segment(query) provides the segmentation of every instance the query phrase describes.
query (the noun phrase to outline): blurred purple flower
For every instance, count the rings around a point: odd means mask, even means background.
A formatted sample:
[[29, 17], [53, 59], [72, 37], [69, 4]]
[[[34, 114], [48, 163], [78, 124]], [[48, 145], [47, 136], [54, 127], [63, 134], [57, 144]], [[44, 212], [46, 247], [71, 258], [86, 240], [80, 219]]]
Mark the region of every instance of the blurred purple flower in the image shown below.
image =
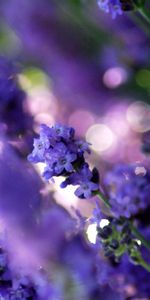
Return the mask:
[[150, 152], [150, 131], [146, 131], [148, 132], [143, 133], [142, 138], [142, 150], [145, 154], [149, 154]]
[[102, 219], [102, 218], [106, 218], [102, 212], [99, 201], [95, 201], [96, 205], [97, 206], [93, 209], [92, 213], [92, 217], [90, 219], [90, 223], [96, 223], [99, 227], [99, 224]]
[[119, 0], [97, 0], [98, 6], [99, 6], [101, 10], [106, 11], [104, 12], [109, 13], [111, 14], [113, 19], [115, 19], [117, 15], [121, 15], [123, 12], [121, 6], [121, 4]]
[[78, 235], [71, 240], [66, 243], [62, 246], [61, 259], [66, 268], [74, 274], [78, 281], [78, 284], [83, 286], [84, 290], [84, 291], [87, 295], [87, 296], [95, 290], [97, 286], [97, 280], [96, 276], [97, 276], [96, 266], [97, 262], [96, 253], [89, 245], [88, 246], [81, 235]]
[[32, 231], [36, 223], [36, 217], [38, 216], [40, 207], [41, 206], [40, 201], [42, 198], [40, 191], [43, 187], [43, 185], [40, 179], [36, 173], [28, 163], [17, 157], [17, 156], [4, 137], [0, 137], [0, 194], [0, 217], [6, 222], [8, 227], [13, 230], [13, 226], [21, 230], [28, 231]]
[[105, 186], [107, 189], [110, 200], [110, 203], [112, 207], [112, 211], [116, 217], [125, 216], [127, 219], [134, 215], [147, 208], [150, 204], [150, 200], [149, 196], [150, 192], [150, 175], [149, 170], [146, 170], [146, 174], [136, 174], [136, 165], [131, 165], [119, 164], [121, 165], [115, 166], [113, 170], [107, 173], [104, 179]]
[[[116, 265], [116, 273], [123, 278], [123, 284], [122, 289], [126, 295], [126, 297], [133, 297], [133, 299], [149, 299], [150, 291], [150, 284], [149, 286], [150, 279], [150, 275], [145, 269], [140, 266], [136, 266], [130, 263], [127, 256], [124, 256], [121, 262], [117, 267]], [[150, 263], [149, 255], [149, 251], [147, 251], [143, 246], [142, 249], [142, 255], [147, 262], [148, 263]], [[141, 231], [146, 238], [150, 240], [150, 231], [148, 227], [146, 229], [141, 229]]]
[[19, 85], [17, 75], [18, 71], [10, 61], [3, 57], [0, 57], [0, 123], [5, 124], [7, 128], [7, 133], [10, 134], [14, 134], [23, 133], [32, 126], [31, 117], [25, 111], [24, 107], [25, 103], [25, 94]]

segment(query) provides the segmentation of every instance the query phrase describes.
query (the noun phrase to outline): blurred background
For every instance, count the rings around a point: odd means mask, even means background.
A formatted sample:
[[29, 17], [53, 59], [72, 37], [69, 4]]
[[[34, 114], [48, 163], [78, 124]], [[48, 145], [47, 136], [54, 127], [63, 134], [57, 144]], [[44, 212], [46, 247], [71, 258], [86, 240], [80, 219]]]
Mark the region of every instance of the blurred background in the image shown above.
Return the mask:
[[[91, 144], [92, 154], [88, 159], [91, 166], [97, 166], [101, 177], [117, 163], [122, 162], [140, 165], [149, 164], [149, 159], [141, 151], [143, 135], [149, 132], [150, 128], [150, 31], [142, 19], [131, 12], [118, 17], [114, 20], [107, 14], [101, 12], [95, 0], [12, 0], [6, 1], [2, 0], [0, 6], [0, 81], [0, 137], [0, 210], [3, 226], [9, 229], [14, 250], [21, 249], [21, 262], [26, 258], [31, 268], [31, 261], [34, 266], [45, 265], [55, 269], [53, 281], [57, 283], [62, 293], [68, 293], [65, 297], [49, 298], [42, 299], [78, 299], [100, 299], [138, 299], [129, 297], [136, 294], [135, 287], [131, 286], [125, 288], [126, 297], [115, 291], [114, 294], [104, 287], [99, 290], [99, 284], [95, 285], [94, 276], [93, 261], [89, 264], [93, 251], [85, 245], [80, 237], [67, 240], [67, 246], [64, 245], [66, 227], [71, 228], [70, 214], [75, 218], [75, 209], [80, 209], [82, 216], [89, 217], [94, 206], [94, 201], [84, 201], [77, 199], [74, 195], [72, 186], [63, 190], [59, 188], [60, 181], [56, 180], [55, 184], [45, 183], [41, 177], [41, 166], [31, 166], [25, 159], [32, 149], [33, 139], [39, 132], [39, 124], [44, 123], [50, 126], [58, 122], [74, 127], [78, 136], [83, 137]], [[81, 267], [72, 264], [69, 250], [72, 254], [74, 249], [75, 253], [80, 253], [75, 259], [85, 266], [84, 272], [76, 269]], [[53, 226], [62, 219], [63, 226], [59, 225], [53, 237]], [[67, 268], [71, 268], [76, 271], [69, 271], [72, 277], [69, 286]], [[25, 242], [27, 236], [30, 241], [30, 252]], [[4, 82], [7, 77], [9, 85], [5, 89]], [[72, 282], [76, 282], [76, 290], [72, 289]], [[59, 252], [64, 247], [64, 255]], [[5, 96], [9, 90], [7, 102]], [[36, 259], [33, 263], [33, 251]], [[65, 278], [62, 283], [61, 273]], [[82, 251], [78, 251], [78, 247], [82, 247]], [[76, 272], [82, 276], [75, 276]], [[88, 290], [87, 285], [91, 283]], [[79, 246], [74, 247], [74, 243]]]
[[[142, 162], [145, 158], [141, 151], [141, 135], [150, 130], [150, 108], [149, 104], [150, 84], [150, 78], [149, 63], [150, 59], [149, 42], [149, 34], [143, 21], [131, 12], [112, 20], [110, 16], [99, 10], [96, 1], [67, 0], [63, 1], [51, 0], [38, 1], [10, 0], [8, 4], [3, 0], [1, 5], [0, 48], [0, 53], [14, 63], [18, 74], [18, 79], [20, 86], [25, 92], [22, 108], [22, 118], [27, 119], [26, 124], [22, 124], [26, 138], [33, 136], [33, 132], [39, 132], [39, 124], [44, 123], [51, 125], [58, 122], [74, 127], [78, 136], [85, 137], [90, 144], [93, 151], [92, 163], [100, 165], [101, 172], [108, 166], [120, 161], [129, 163]], [[3, 127], [14, 142], [17, 138], [16, 147], [20, 147], [23, 142], [21, 129], [14, 134], [15, 130], [19, 126], [17, 118], [9, 125], [7, 119], [7, 106], [3, 110], [2, 121]], [[27, 148], [33, 146], [28, 142]], [[15, 129], [5, 129], [10, 127]]]

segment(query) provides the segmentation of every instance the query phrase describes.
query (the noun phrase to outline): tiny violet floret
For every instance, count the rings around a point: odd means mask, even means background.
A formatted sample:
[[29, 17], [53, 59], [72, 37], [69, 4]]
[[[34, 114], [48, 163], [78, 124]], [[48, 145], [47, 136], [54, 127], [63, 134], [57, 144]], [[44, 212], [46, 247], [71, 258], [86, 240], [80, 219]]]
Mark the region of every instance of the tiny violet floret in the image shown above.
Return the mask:
[[77, 197], [82, 198], [89, 198], [92, 196], [93, 192], [98, 190], [99, 187], [97, 182], [95, 183], [94, 181], [93, 172], [91, 172], [87, 163], [85, 163], [81, 169], [79, 171], [72, 174], [71, 174], [69, 178], [66, 179], [68, 180], [62, 183], [62, 187], [64, 187], [69, 184], [76, 185], [80, 186], [76, 189], [75, 194]]
[[77, 197], [82, 198], [90, 198], [92, 196], [92, 192], [98, 190], [98, 184], [94, 183], [90, 181], [86, 181], [86, 182], [81, 183], [80, 187], [76, 189], [75, 194]]
[[37, 163], [42, 162], [44, 165], [44, 171], [42, 174], [45, 180], [53, 179], [54, 176], [62, 176], [66, 179], [61, 183], [61, 187], [64, 188], [68, 185], [73, 185], [78, 186], [74, 194], [80, 198], [88, 198], [93, 196], [94, 192], [98, 191], [99, 185], [98, 186], [99, 178], [98, 173], [95, 168], [91, 171], [88, 164], [85, 161], [84, 155], [86, 151], [90, 155], [89, 143], [75, 138], [75, 131], [73, 128], [57, 124], [51, 127], [44, 124], [42, 124], [40, 128], [40, 134], [39, 138], [34, 139], [33, 148], [32, 154], [28, 155], [28, 160], [33, 163]]

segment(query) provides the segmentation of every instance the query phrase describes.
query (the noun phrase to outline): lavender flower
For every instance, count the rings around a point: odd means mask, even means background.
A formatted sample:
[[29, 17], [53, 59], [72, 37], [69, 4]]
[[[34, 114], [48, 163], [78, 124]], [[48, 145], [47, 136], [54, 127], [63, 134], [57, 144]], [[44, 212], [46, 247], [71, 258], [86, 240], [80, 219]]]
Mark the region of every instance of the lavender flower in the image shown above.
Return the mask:
[[109, 13], [111, 14], [113, 19], [115, 19], [117, 15], [122, 15], [123, 11], [130, 11], [135, 9], [136, 7], [134, 0], [102, 0], [97, 0], [99, 6], [101, 10], [106, 11], [104, 12]]
[[92, 196], [92, 192], [98, 190], [98, 184], [94, 183], [90, 181], [85, 182], [81, 183], [80, 187], [75, 191], [75, 195], [80, 198], [90, 198]]
[[15, 262], [15, 264], [11, 262], [10, 257], [12, 260], [13, 256], [8, 252], [8, 247], [9, 243], [7, 239], [8, 244], [6, 249], [5, 246], [6, 240], [2, 240], [0, 243], [0, 253], [1, 257], [0, 264], [0, 299], [5, 300], [36, 300], [55, 299], [59, 299], [56, 287], [53, 287], [45, 272], [40, 272], [40, 270], [30, 272], [30, 274], [26, 273], [27, 271], [23, 270], [23, 266], [18, 266]]
[[94, 209], [93, 208], [92, 217], [90, 219], [90, 223], [95, 223], [99, 226], [101, 220], [105, 218], [105, 216], [102, 212], [99, 201], [96, 201], [95, 203], [96, 205]]
[[110, 222], [103, 227], [102, 228], [100, 223], [97, 227], [97, 244], [99, 240], [100, 245], [104, 252], [105, 256], [109, 258], [113, 261], [117, 263], [121, 260], [122, 256], [126, 253], [128, 253], [130, 260], [133, 264], [140, 264], [141, 256], [141, 254], [137, 240], [134, 236], [130, 227], [130, 222], [124, 218], [117, 219], [113, 218], [109, 218], [107, 222]]
[[144, 133], [142, 137], [142, 150], [145, 154], [149, 154], [150, 152], [150, 131], [148, 131]]
[[[121, 262], [116, 269], [116, 272], [121, 275], [121, 273], [124, 279], [123, 282], [123, 286], [122, 290], [124, 289], [126, 292], [126, 297], [129, 296], [127, 292], [131, 290], [127, 288], [132, 285], [132, 295], [133, 299], [149, 299], [150, 291], [150, 284], [149, 286], [150, 278], [150, 274], [144, 269], [140, 266], [136, 266], [132, 264], [128, 261], [127, 256], [124, 256]], [[142, 255], [147, 262], [150, 263], [150, 259], [149, 252], [143, 247], [141, 247]], [[147, 228], [140, 228], [140, 230], [147, 239], [150, 239], [150, 232], [149, 227], [145, 227]]]
[[0, 297], [3, 299], [14, 300], [37, 299], [34, 297], [35, 293], [33, 286], [31, 283], [29, 285], [23, 284], [20, 279], [19, 281], [13, 269], [12, 271], [11, 265], [10, 265], [7, 252], [5, 248], [3, 248], [4, 241], [1, 241], [0, 246], [1, 247], [0, 250]]
[[68, 172], [72, 172], [73, 171], [73, 167], [72, 163], [76, 160], [76, 156], [77, 157], [75, 153], [73, 153], [67, 152], [65, 155], [61, 156], [58, 158], [58, 162], [56, 163], [55, 170], [58, 175], [62, 173], [63, 171], [64, 170]]
[[110, 203], [112, 207], [113, 214], [117, 217], [124, 216], [128, 218], [136, 214], [141, 210], [145, 209], [149, 206], [150, 202], [149, 193], [150, 195], [150, 174], [147, 169], [145, 175], [142, 174], [136, 175], [136, 167], [133, 165], [127, 165], [123, 164], [117, 166], [105, 176], [104, 182], [107, 189], [108, 189], [108, 193], [110, 198]]
[[[85, 163], [79, 171], [72, 174], [61, 184], [61, 187], [65, 187], [69, 184], [74, 185], [79, 185], [75, 192], [75, 195], [80, 198], [87, 198], [91, 197], [93, 192], [98, 190], [98, 183], [96, 183], [94, 182], [93, 173], [91, 172], [87, 163]], [[97, 179], [96, 180], [97, 182]]]
[[0, 57], [0, 123], [5, 123], [7, 126], [7, 130], [8, 134], [21, 133], [28, 129], [27, 128], [31, 127], [31, 119], [28, 114], [24, 111], [25, 94], [23, 90], [20, 88], [18, 81], [17, 75], [17, 71], [13, 64], [5, 58], [4, 57]]
[[5, 299], [16, 300], [23, 300], [32, 299], [36, 299], [33, 294], [32, 291], [29, 291], [31, 290], [25, 287], [21, 287], [21, 285], [19, 288], [15, 289], [11, 289], [8, 293], [8, 298]]
[[117, 15], [121, 15], [123, 12], [121, 6], [121, 4], [119, 0], [97, 0], [99, 6], [101, 10], [106, 11], [104, 12], [109, 13], [111, 14], [113, 19], [115, 19]]
[[43, 174], [42, 175], [47, 181], [55, 176], [64, 176], [65, 180], [62, 182], [61, 187], [63, 188], [70, 184], [79, 186], [74, 193], [80, 198], [88, 198], [92, 196], [94, 192], [98, 190], [98, 182], [99, 180], [97, 171], [94, 169], [91, 171], [88, 164], [85, 162], [84, 153], [86, 152], [90, 153], [89, 144], [84, 141], [80, 140], [76, 140], [74, 136], [75, 132], [73, 128], [56, 124], [55, 126], [49, 127], [45, 125], [41, 125], [40, 136], [39, 138], [35, 139], [33, 144], [34, 148], [32, 152], [28, 157], [29, 161], [34, 163], [43, 162], [45, 166]]

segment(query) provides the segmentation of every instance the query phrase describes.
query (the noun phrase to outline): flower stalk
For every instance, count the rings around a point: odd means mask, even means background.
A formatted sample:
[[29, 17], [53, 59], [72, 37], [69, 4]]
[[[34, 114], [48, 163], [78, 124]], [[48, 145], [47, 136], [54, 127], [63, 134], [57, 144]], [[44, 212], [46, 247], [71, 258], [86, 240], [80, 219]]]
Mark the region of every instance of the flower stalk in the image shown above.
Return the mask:
[[140, 15], [144, 18], [146, 22], [150, 25], [150, 13], [145, 7], [141, 7], [137, 9], [139, 10], [138, 11]]
[[[141, 242], [145, 247], [146, 248], [149, 250], [150, 250], [150, 241], [146, 239], [145, 238], [132, 223], [130, 226], [130, 227], [133, 233]], [[103, 192], [97, 191], [96, 194], [99, 198], [105, 205], [107, 208], [111, 209], [111, 204], [109, 202], [102, 193]]]

